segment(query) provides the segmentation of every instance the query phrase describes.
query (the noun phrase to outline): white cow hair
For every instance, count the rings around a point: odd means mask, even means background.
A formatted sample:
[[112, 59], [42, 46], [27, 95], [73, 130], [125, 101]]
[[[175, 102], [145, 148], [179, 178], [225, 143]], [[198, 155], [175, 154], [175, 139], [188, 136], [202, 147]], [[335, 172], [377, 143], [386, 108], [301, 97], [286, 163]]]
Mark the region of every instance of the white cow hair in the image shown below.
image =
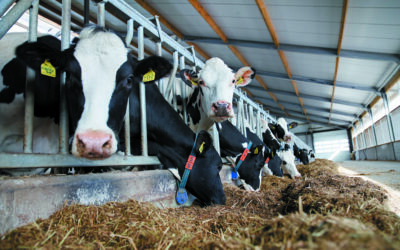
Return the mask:
[[[290, 150], [284, 150], [277, 152], [277, 154], [281, 159], [282, 160], [281, 167], [283, 171], [284, 174], [288, 174], [292, 178], [301, 176], [296, 167], [295, 162], [295, 158], [293, 152]], [[287, 164], [283, 164], [283, 161], [287, 162], [285, 163]]]
[[[81, 76], [82, 80], [83, 91], [85, 98], [84, 108], [74, 136], [74, 141], [72, 145], [72, 153], [78, 156], [77, 147], [76, 134], [88, 131], [101, 131], [112, 135], [111, 152], [115, 152], [117, 148], [117, 144], [116, 137], [111, 129], [107, 126], [107, 122], [109, 113], [109, 104], [116, 84], [115, 81], [117, 71], [123, 63], [127, 61], [127, 55], [128, 51], [123, 42], [119, 37], [112, 33], [106, 32], [94, 32], [93, 28], [83, 29], [80, 35], [80, 40], [75, 49], [74, 55], [80, 65], [82, 74]], [[96, 112], [100, 110], [103, 112]]]

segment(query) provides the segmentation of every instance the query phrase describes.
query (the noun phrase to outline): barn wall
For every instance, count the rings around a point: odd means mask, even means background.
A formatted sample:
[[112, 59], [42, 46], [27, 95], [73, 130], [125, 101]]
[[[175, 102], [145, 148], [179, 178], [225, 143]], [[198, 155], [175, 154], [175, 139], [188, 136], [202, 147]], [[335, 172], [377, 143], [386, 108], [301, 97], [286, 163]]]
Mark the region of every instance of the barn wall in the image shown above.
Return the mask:
[[388, 143], [360, 150], [359, 150], [355, 153], [356, 159], [357, 160], [382, 160], [391, 161], [400, 160], [400, 141], [397, 141], [393, 143]]

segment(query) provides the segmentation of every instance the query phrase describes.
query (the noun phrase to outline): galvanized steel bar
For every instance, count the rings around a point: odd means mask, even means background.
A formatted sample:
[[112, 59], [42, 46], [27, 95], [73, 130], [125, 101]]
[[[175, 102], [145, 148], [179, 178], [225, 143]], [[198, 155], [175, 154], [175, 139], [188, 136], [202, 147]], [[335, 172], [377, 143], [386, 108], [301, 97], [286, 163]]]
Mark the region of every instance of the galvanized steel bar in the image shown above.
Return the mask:
[[178, 53], [176, 50], [173, 54], [173, 67], [168, 83], [166, 90], [164, 94], [165, 98], [169, 101], [170, 95], [172, 93], [170, 93], [173, 87], [174, 84], [175, 86], [175, 77], [179, 63], [178, 58]]
[[381, 94], [381, 96], [383, 101], [386, 117], [387, 115], [387, 121], [388, 119], [387, 125], [388, 123], [388, 128], [390, 136], [390, 141], [393, 142], [395, 141], [394, 133], [394, 129], [393, 124], [392, 117], [390, 112], [388, 100], [386, 92], [382, 91]]
[[62, 167], [83, 167], [106, 166], [120, 165], [121, 166], [144, 165], [156, 165], [160, 163], [157, 157], [141, 156], [123, 156], [115, 154], [108, 158], [100, 160], [91, 160], [84, 158], [79, 158], [69, 154], [22, 154], [0, 153], [0, 164], [1, 168], [19, 168], [22, 166], [25, 168]]
[[[162, 42], [156, 42], [155, 45], [155, 49], [156, 55], [161, 56], [162, 56]], [[160, 91], [162, 94], [164, 87], [164, 83], [163, 79], [161, 79], [157, 81], [157, 84]]]
[[84, 0], [84, 24], [85, 26], [89, 24], [90, 22], [90, 0]]
[[257, 119], [256, 129], [256, 133], [261, 139], [262, 137], [261, 122], [261, 113], [260, 109], [257, 109], [257, 116], [256, 120]]
[[[133, 19], [145, 28], [148, 33], [154, 37], [159, 37], [157, 27], [150, 21], [129, 5], [126, 1], [122, 0], [108, 0], [108, 2], [123, 12], [129, 17]], [[173, 51], [177, 51], [191, 62], [194, 64], [193, 58], [191, 53], [182, 46], [179, 42], [175, 40], [163, 31], [160, 32], [163, 38], [163, 44], [169, 49]], [[197, 65], [202, 68], [205, 64], [198, 59]]]
[[248, 104], [248, 109], [249, 121], [251, 130], [254, 130], [255, 128], [255, 120], [253, 112], [253, 106], [249, 105]]
[[[129, 102], [130, 102], [129, 98], [128, 98], [124, 122], [124, 126], [125, 146], [125, 155], [131, 155], [131, 151], [130, 132], [130, 113]], [[125, 41], [127, 47], [129, 46], [132, 40], [134, 32], [134, 21], [133, 19], [129, 19], [127, 23], [127, 32], [126, 36]]]
[[[142, 155], [144, 156], [148, 156], [148, 151], [147, 130], [147, 126], [146, 105], [145, 84], [142, 81], [139, 85], [140, 98], [141, 130], [142, 151]], [[140, 60], [144, 59], [144, 28], [145, 27], [142, 26], [138, 27], [138, 59]]]
[[[23, 149], [24, 153], [33, 153], [33, 129], [34, 107], [34, 88], [35, 72], [32, 68], [27, 68], [26, 75], [25, 101], [24, 128], [24, 142]], [[32, 7], [29, 10], [29, 27], [28, 42], [37, 42], [37, 37], [38, 15], [39, 1], [37, 0], [32, 3]]]
[[[183, 119], [186, 125], [187, 123], [188, 125], [187, 118], [187, 106], [185, 101], [182, 102], [183, 110]], [[186, 96], [186, 85], [182, 79], [181, 82], [181, 90], [182, 100], [185, 100]], [[179, 63], [180, 65], [180, 70], [186, 69], [185, 68], [185, 57], [181, 55]]]
[[[68, 151], [69, 127], [68, 125], [69, 121], [67, 107], [66, 94], [65, 92], [66, 76], [65, 72], [63, 72], [60, 78], [60, 115], [59, 138], [59, 152], [63, 154], [67, 154], [69, 150]], [[63, 0], [62, 11], [62, 17], [61, 40], [61, 49], [64, 50], [68, 49], [70, 46], [70, 35], [71, 13], [71, 0]]]
[[98, 5], [97, 8], [97, 25], [102, 26], [100, 27], [105, 27], [105, 2], [103, 1], [96, 4]]
[[218, 126], [220, 125], [216, 123], [214, 123], [212, 127], [213, 137], [213, 143], [214, 147], [220, 156], [220, 148], [219, 137], [219, 133], [217, 127]]
[[4, 0], [0, 1], [0, 17], [4, 15], [4, 14], [11, 6], [15, 1], [16, 0]]
[[[7, 14], [2, 17], [1, 16], [0, 25], [0, 40], [7, 32], [16, 22], [23, 14], [24, 12], [30, 8], [33, 2], [38, 0], [19, 0], [7, 13]], [[8, 5], [7, 1], [4, 6], [4, 7]]]
[[371, 146], [375, 146], [379, 143], [378, 142], [376, 134], [375, 126], [373, 122], [373, 115], [372, 111], [370, 107], [368, 107], [367, 112], [372, 123], [371, 124], [372, 130], [374, 141], [374, 145], [368, 145]]

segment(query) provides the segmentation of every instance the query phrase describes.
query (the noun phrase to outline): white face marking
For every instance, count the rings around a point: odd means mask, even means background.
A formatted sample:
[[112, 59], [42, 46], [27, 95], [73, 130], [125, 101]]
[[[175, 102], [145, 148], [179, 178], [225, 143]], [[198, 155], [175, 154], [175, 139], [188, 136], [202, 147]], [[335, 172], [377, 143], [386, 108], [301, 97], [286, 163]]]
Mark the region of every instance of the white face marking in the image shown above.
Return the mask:
[[[292, 151], [290, 150], [284, 151], [286, 150], [278, 152], [277, 151], [277, 155], [281, 158], [282, 162], [281, 167], [283, 171], [284, 174], [289, 174], [291, 177], [292, 178], [296, 177], [301, 176], [296, 167], [295, 162], [295, 158]], [[287, 164], [283, 164], [283, 161], [287, 162], [285, 163]]]
[[112, 135], [112, 139], [111, 151], [115, 152], [117, 145], [116, 138], [112, 130], [107, 126], [107, 122], [109, 114], [109, 104], [116, 84], [115, 80], [117, 71], [123, 63], [127, 61], [127, 50], [121, 39], [114, 34], [103, 32], [92, 32], [92, 29], [86, 29], [81, 33], [80, 40], [77, 45], [74, 54], [81, 67], [83, 92], [85, 97], [85, 102], [82, 115], [75, 132], [72, 150], [73, 154], [78, 154], [76, 147], [76, 134], [88, 131], [89, 130], [106, 132]]
[[[207, 115], [209, 117], [213, 119], [218, 122], [225, 120], [221, 118], [215, 117], [215, 113], [211, 109], [213, 103], [220, 101], [224, 101], [232, 105], [233, 93], [235, 86], [232, 82], [234, 78], [234, 74], [230, 68], [219, 58], [211, 58], [206, 62], [204, 67], [199, 73], [199, 78], [204, 81], [206, 87], [200, 86], [202, 89], [203, 95], [201, 98], [201, 104], [202, 108]], [[228, 116], [233, 117], [233, 109]]]

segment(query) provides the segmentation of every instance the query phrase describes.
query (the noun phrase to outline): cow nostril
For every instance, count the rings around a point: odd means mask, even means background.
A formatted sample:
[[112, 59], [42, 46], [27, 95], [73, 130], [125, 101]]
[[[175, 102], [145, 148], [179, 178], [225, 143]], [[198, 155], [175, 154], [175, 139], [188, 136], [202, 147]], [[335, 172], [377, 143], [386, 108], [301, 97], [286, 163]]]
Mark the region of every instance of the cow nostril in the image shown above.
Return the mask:
[[109, 140], [103, 144], [102, 148], [107, 149], [111, 148], [111, 140]]

